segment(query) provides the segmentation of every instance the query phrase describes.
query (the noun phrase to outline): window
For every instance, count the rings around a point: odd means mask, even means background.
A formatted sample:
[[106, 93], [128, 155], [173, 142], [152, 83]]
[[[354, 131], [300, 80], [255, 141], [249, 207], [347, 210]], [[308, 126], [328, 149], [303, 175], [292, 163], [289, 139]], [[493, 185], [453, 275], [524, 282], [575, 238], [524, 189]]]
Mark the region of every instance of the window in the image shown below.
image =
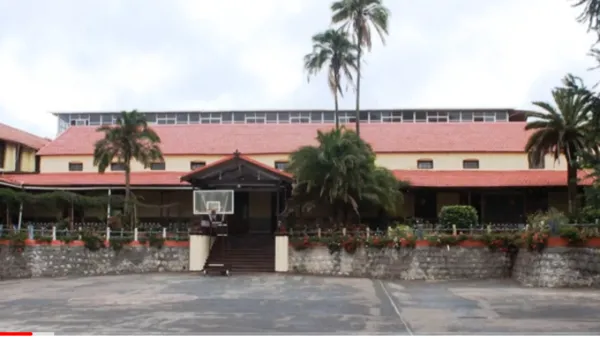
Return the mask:
[[166, 168], [166, 164], [163, 162], [157, 162], [155, 163], [151, 163], [150, 165], [150, 169], [153, 170], [165, 170]]
[[310, 123], [311, 121], [311, 116], [309, 112], [302, 112], [300, 113], [290, 113], [289, 123]]
[[418, 169], [433, 169], [433, 160], [419, 160], [418, 159], [417, 164]]
[[158, 113], [156, 119], [156, 123], [160, 125], [176, 124], [176, 115], [172, 113]]
[[123, 171], [125, 170], [125, 166], [124, 163], [111, 163], [111, 171]]
[[203, 124], [219, 124], [222, 122], [220, 113], [213, 112], [211, 113], [200, 113], [200, 122]]
[[278, 113], [274, 112], [267, 112], [266, 115], [267, 123], [277, 123], [278, 121]]
[[191, 162], [190, 163], [190, 168], [191, 170], [195, 170], [202, 167], [206, 166], [206, 162], [202, 161], [193, 161]]
[[245, 123], [266, 123], [266, 114], [264, 113], [248, 113], [245, 117]]
[[73, 126], [84, 126], [89, 125], [89, 119], [73, 119], [70, 121], [70, 125]]
[[530, 154], [532, 153], [528, 154], [528, 159], [529, 169], [544, 169], [545, 167], [545, 160], [543, 156], [537, 163], [535, 160], [532, 154]]
[[5, 153], [6, 148], [6, 144], [4, 141], [0, 140], [0, 168], [2, 168], [4, 167]]
[[342, 124], [351, 123], [356, 122], [355, 112], [339, 112], [338, 115], [339, 123]]
[[448, 114], [450, 123], [451, 122], [460, 122], [461, 117], [461, 113], [459, 112], [449, 112]]
[[448, 122], [448, 113], [442, 112], [429, 112], [427, 115], [427, 122]]
[[400, 112], [382, 112], [381, 115], [381, 122], [402, 122], [402, 113]]
[[275, 161], [275, 168], [279, 170], [284, 171], [286, 170], [288, 166], [288, 162], [286, 161]]
[[80, 162], [70, 162], [68, 165], [69, 172], [70, 171], [83, 171], [83, 164]]
[[479, 160], [473, 159], [469, 159], [467, 160], [463, 160], [463, 169], [479, 169]]

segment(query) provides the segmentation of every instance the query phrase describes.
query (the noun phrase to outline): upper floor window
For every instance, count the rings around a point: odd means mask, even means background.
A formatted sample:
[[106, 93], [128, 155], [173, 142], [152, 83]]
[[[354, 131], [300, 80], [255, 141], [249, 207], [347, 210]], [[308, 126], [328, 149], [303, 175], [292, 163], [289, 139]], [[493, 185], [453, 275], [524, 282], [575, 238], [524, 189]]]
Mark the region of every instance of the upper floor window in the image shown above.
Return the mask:
[[111, 171], [124, 171], [125, 169], [125, 165], [126, 164], [118, 162], [120, 163], [111, 163]]
[[83, 164], [80, 162], [69, 162], [68, 166], [68, 170], [71, 171], [83, 171]]
[[286, 161], [275, 161], [274, 166], [275, 168], [279, 170], [284, 171], [287, 169], [289, 163]]
[[195, 170], [202, 167], [206, 166], [206, 162], [204, 161], [193, 161], [191, 162], [190, 163], [190, 168], [191, 170]]
[[536, 160], [534, 156], [530, 153], [528, 155], [528, 161], [529, 169], [544, 169], [545, 167], [545, 161], [544, 157], [543, 157], [537, 161]]
[[419, 160], [417, 161], [417, 165], [418, 169], [433, 169], [434, 167], [433, 160], [427, 160], [423, 159], [425, 160]]
[[3, 168], [4, 166], [4, 161], [6, 150], [6, 144], [4, 141], [0, 140], [0, 168]]
[[166, 164], [163, 162], [155, 162], [150, 164], [150, 169], [153, 170], [165, 170], [166, 168]]
[[463, 169], [479, 169], [479, 160], [475, 159], [466, 159], [468, 160], [463, 160]]

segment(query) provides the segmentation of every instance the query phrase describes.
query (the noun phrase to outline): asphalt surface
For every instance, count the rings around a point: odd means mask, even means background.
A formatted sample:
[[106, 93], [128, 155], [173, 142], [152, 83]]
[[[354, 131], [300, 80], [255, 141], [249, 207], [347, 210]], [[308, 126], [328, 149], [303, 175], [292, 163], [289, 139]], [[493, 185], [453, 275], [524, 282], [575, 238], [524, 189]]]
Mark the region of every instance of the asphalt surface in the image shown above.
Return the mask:
[[394, 282], [363, 279], [282, 275], [243, 275], [227, 277], [206, 277], [193, 274], [151, 274], [76, 278], [17, 280], [0, 282], [0, 328], [4, 331], [35, 331], [75, 335], [92, 334], [96, 335], [161, 334], [183, 335], [188, 334], [385, 334], [408, 335], [437, 334], [600, 334], [600, 290], [540, 289], [524, 288], [511, 281], [451, 282]]

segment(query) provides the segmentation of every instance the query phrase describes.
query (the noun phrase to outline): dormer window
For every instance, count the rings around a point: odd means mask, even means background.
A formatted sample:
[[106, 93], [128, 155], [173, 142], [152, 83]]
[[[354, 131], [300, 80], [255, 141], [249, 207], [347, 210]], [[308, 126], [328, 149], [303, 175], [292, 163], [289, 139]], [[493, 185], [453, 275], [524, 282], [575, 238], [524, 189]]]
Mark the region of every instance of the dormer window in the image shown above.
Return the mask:
[[417, 160], [417, 168], [420, 169], [433, 169], [434, 167], [434, 165], [433, 160], [427, 159]]
[[204, 161], [193, 161], [191, 162], [190, 163], [190, 168], [191, 170], [195, 170], [200, 168], [206, 166], [206, 162]]
[[125, 171], [125, 164], [123, 163], [111, 163], [111, 171]]
[[463, 160], [463, 169], [479, 169], [479, 160], [475, 159], [465, 159], [467, 160]]
[[543, 157], [536, 162], [534, 157], [531, 152], [528, 155], [528, 159], [529, 169], [544, 169], [545, 167], [545, 158]]
[[69, 162], [68, 167], [68, 169], [70, 172], [75, 171], [83, 171], [83, 164], [80, 162]]
[[1, 140], [0, 141], [0, 168], [4, 168], [4, 164], [6, 149], [6, 145], [5, 141]]
[[157, 162], [155, 163], [151, 163], [150, 165], [150, 169], [154, 171], [165, 170], [166, 168], [166, 164], [163, 162]]
[[275, 161], [274, 166], [277, 169], [281, 171], [285, 171], [287, 169], [289, 162], [287, 161]]

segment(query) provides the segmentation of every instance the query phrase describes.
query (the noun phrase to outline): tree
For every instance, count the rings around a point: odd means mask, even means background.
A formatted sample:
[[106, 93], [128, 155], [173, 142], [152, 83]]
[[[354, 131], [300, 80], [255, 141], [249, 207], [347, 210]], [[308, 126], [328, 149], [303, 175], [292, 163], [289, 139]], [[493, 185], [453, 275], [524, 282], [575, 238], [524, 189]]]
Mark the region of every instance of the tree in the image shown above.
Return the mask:
[[333, 13], [332, 20], [334, 24], [342, 23], [342, 28], [346, 30], [351, 31], [358, 46], [357, 55], [358, 62], [357, 65], [356, 90], [356, 133], [360, 136], [360, 85], [361, 73], [362, 47], [367, 47], [370, 52], [372, 45], [371, 32], [374, 28], [380, 37], [382, 42], [385, 43], [385, 39], [384, 35], [388, 35], [388, 20], [390, 13], [388, 9], [383, 5], [383, 0], [337, 0], [330, 6]]
[[124, 165], [125, 185], [124, 216], [132, 228], [134, 223], [132, 219], [130, 178], [131, 174], [131, 164], [133, 159], [148, 167], [153, 162], [160, 161], [164, 161], [159, 145], [161, 141], [159, 137], [154, 130], [149, 127], [144, 116], [134, 110], [130, 112], [122, 112], [114, 126], [102, 126], [97, 129], [98, 132], [104, 133], [104, 138], [99, 140], [95, 143], [94, 158], [94, 166], [98, 166], [98, 171], [103, 174], [109, 166], [116, 160]]
[[[583, 7], [583, 10], [577, 18], [578, 22], [587, 24], [590, 31], [594, 31], [600, 34], [600, 4], [600, 0], [575, 0], [572, 7]], [[598, 37], [600, 41], [600, 35]]]
[[334, 96], [335, 110], [335, 120], [336, 128], [339, 128], [338, 103], [338, 94], [343, 96], [341, 84], [341, 78], [344, 74], [348, 80], [352, 81], [352, 71], [357, 70], [357, 46], [350, 41], [346, 32], [339, 30], [330, 29], [312, 37], [313, 49], [311, 53], [304, 56], [304, 67], [308, 71], [309, 77], [318, 74], [328, 63], [328, 84]]
[[317, 136], [318, 146], [304, 146], [291, 154], [288, 170], [293, 173], [296, 179], [293, 195], [294, 204], [304, 210], [313, 208], [317, 206], [326, 206], [331, 210], [333, 219], [337, 222], [346, 222], [350, 212], [360, 217], [359, 208], [361, 204], [368, 204], [395, 213], [402, 202], [401, 184], [388, 169], [375, 166], [375, 154], [370, 145], [363, 141], [357, 134], [342, 127], [328, 132], [318, 132]]
[[[534, 118], [528, 122], [525, 129], [533, 131], [524, 149], [531, 154], [533, 161], [540, 162], [546, 154], [551, 154], [555, 161], [559, 161], [561, 156], [565, 156], [567, 167], [568, 202], [568, 210], [571, 215], [575, 212], [577, 195], [577, 175], [581, 155], [589, 151], [591, 146], [589, 137], [591, 110], [589, 97], [583, 93], [567, 86], [554, 89], [552, 93], [554, 105], [546, 102], [532, 102], [544, 112], [530, 112], [527, 117]], [[570, 79], [566, 77], [565, 84]]]

